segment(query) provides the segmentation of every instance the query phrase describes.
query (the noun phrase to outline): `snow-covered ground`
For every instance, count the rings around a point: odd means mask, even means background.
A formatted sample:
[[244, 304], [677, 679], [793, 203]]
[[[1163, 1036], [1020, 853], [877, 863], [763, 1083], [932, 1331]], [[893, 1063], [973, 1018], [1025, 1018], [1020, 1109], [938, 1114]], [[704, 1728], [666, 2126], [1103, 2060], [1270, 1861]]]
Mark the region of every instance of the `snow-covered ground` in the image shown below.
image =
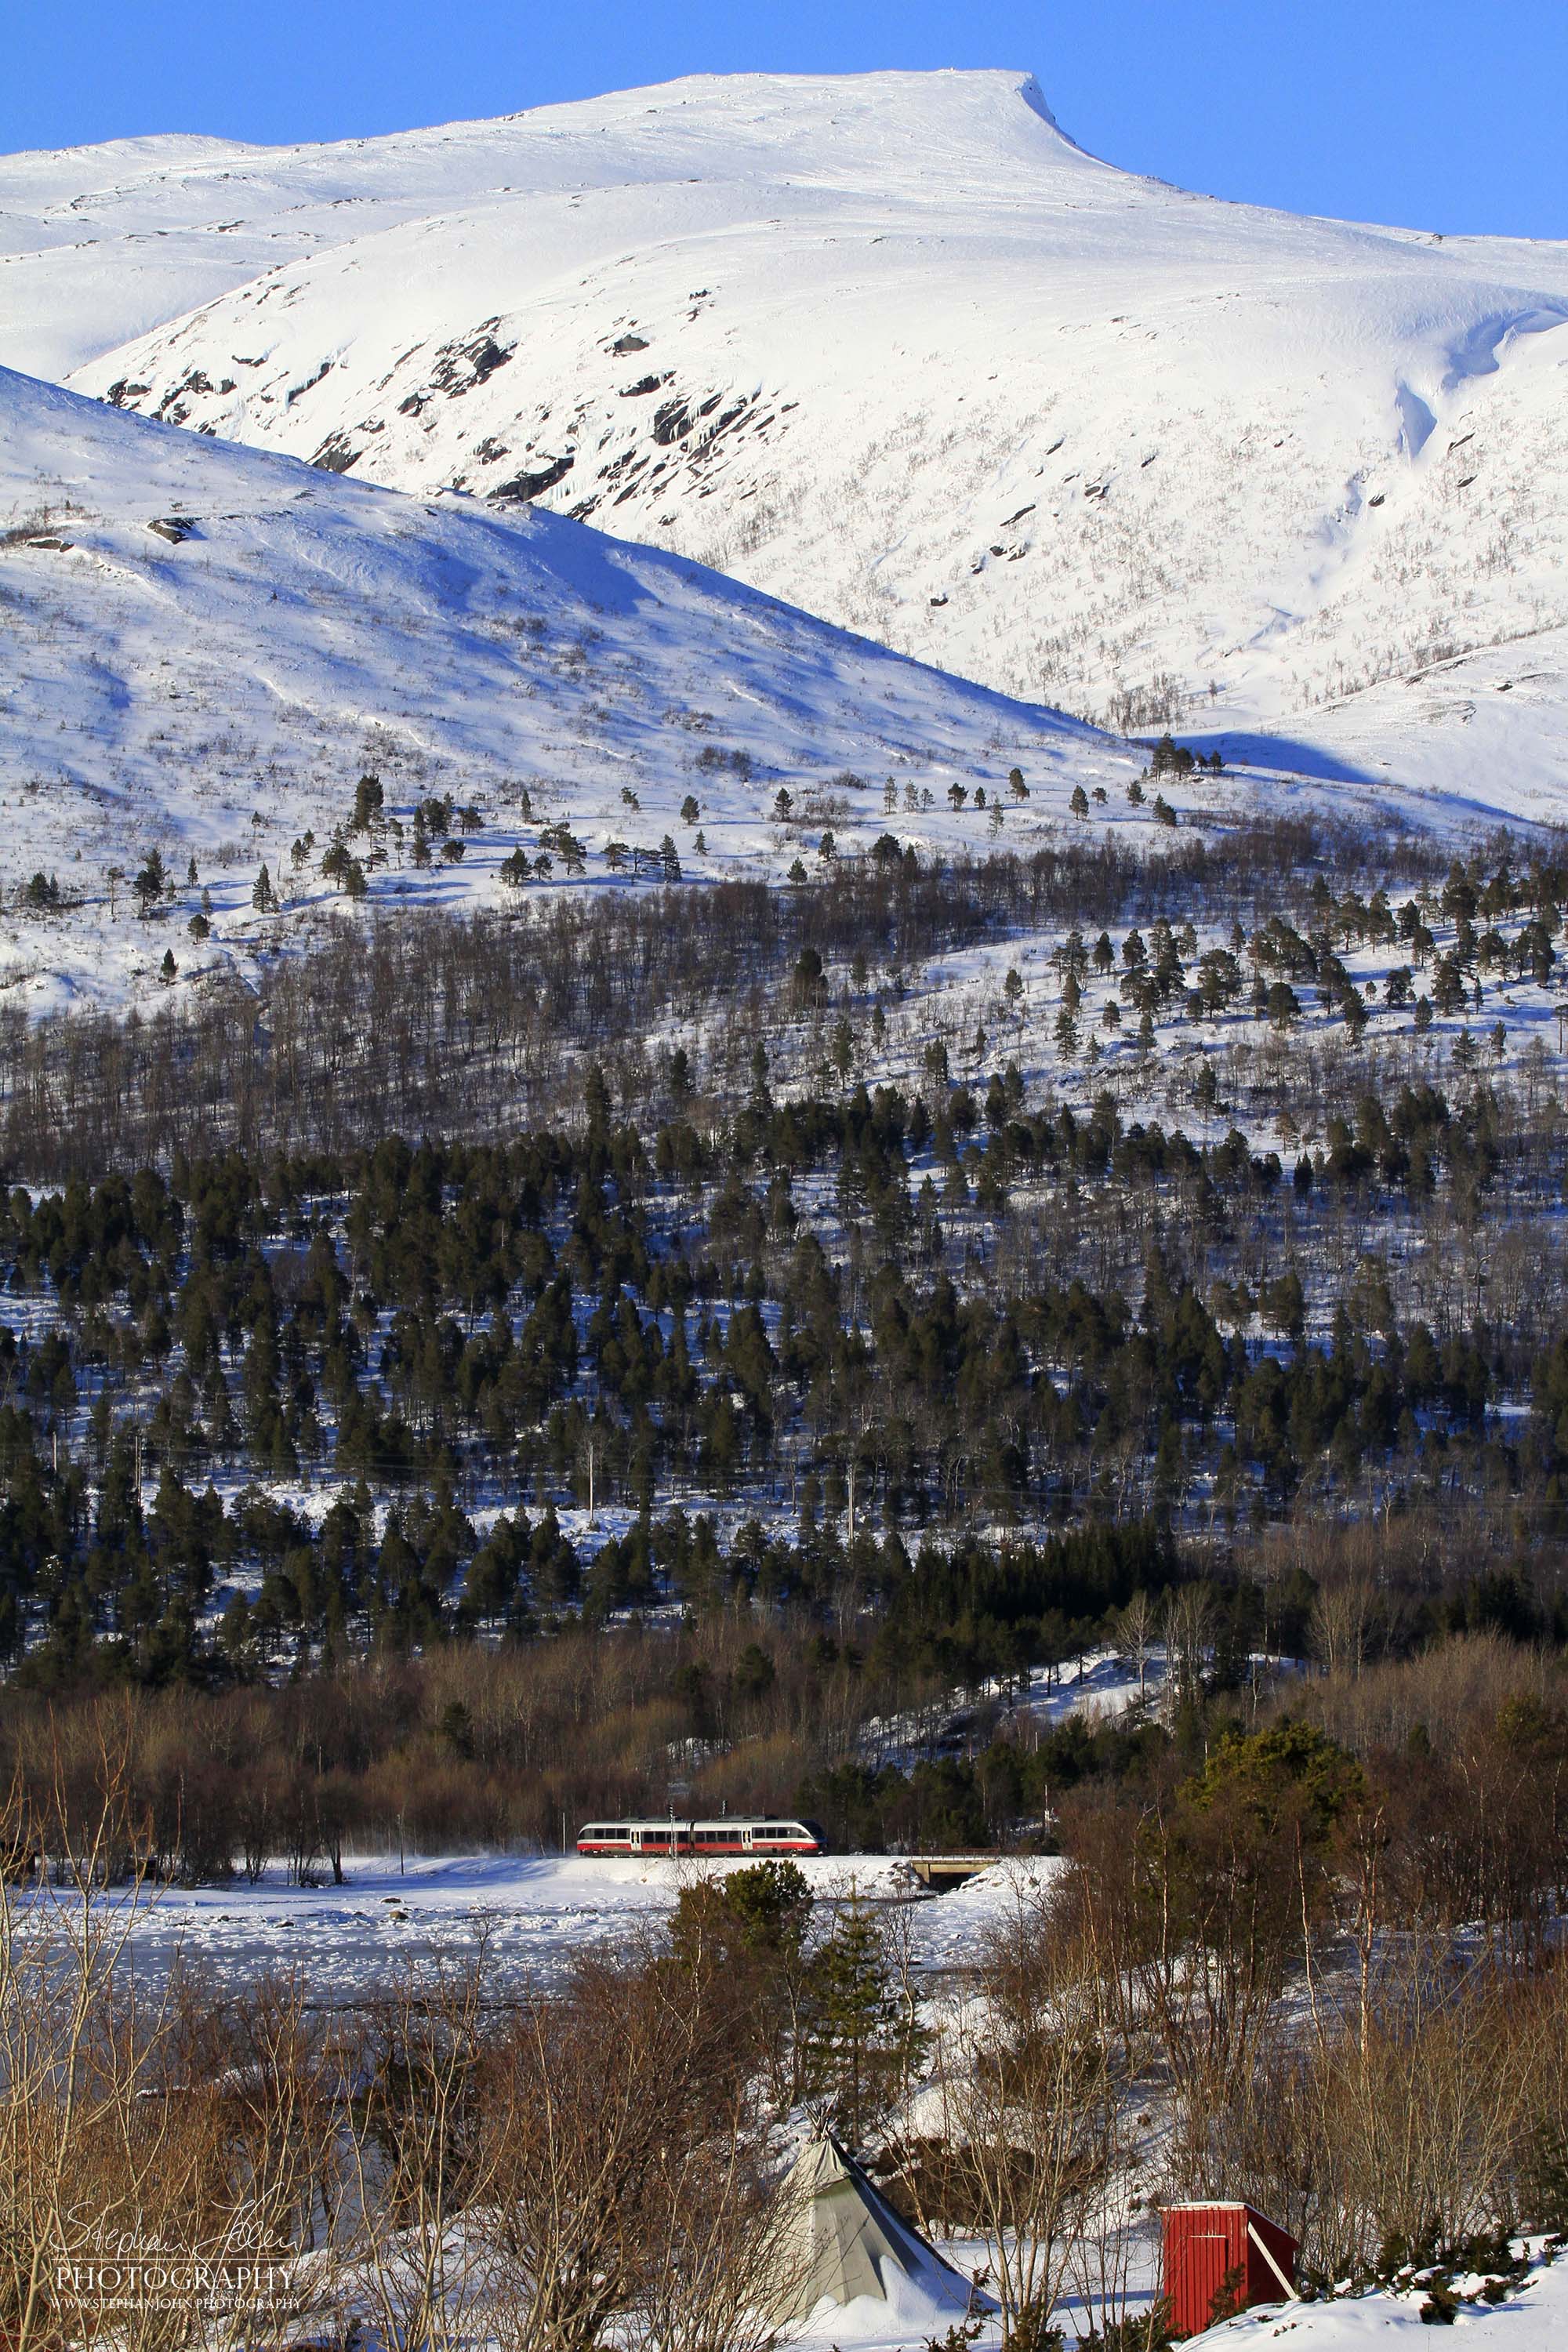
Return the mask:
[[1032, 76], [990, 71], [828, 78], [703, 77], [505, 118], [322, 147], [265, 149], [175, 136], [0, 162], [0, 359], [218, 436], [256, 442], [426, 495], [444, 486], [547, 504], [699, 557], [847, 625], [1014, 693], [1107, 716], [1126, 690], [1233, 745], [1266, 728], [1309, 773], [1339, 761], [1373, 786], [1411, 755], [1424, 782], [1434, 741], [1444, 790], [1510, 796], [1466, 734], [1421, 736], [1398, 694], [1333, 709], [1362, 688], [1494, 646], [1541, 675], [1537, 703], [1563, 704], [1568, 451], [1568, 246], [1313, 220], [1202, 198], [1089, 157], [1058, 127]]
[[[831, 854], [866, 854], [885, 834], [929, 856], [1111, 835], [1139, 848], [1172, 839], [1128, 793], [1144, 755], [1084, 724], [909, 661], [676, 557], [538, 510], [491, 511], [465, 498], [416, 499], [110, 411], [68, 392], [0, 371], [0, 885], [11, 917], [0, 951], [0, 989], [31, 1006], [157, 997], [165, 950], [185, 989], [221, 964], [307, 939], [324, 911], [352, 905], [320, 867], [364, 772], [382, 779], [386, 823], [346, 845], [365, 869], [365, 916], [448, 906], [519, 906], [561, 888], [630, 887], [634, 852], [654, 876], [667, 837], [690, 882], [742, 872], [779, 879]], [[1523, 803], [1537, 821], [1552, 815], [1550, 693], [1525, 671], [1472, 694], [1495, 757], [1458, 792], [1436, 757], [1415, 790], [1247, 768], [1165, 785], [1184, 822], [1220, 829], [1248, 813], [1329, 810], [1371, 827], [1399, 824], [1473, 836]], [[477, 831], [451, 820], [460, 862], [446, 862], [437, 826], [425, 866], [414, 864], [416, 804], [437, 793], [479, 812]], [[175, 887], [156, 923], [139, 919], [131, 881], [155, 845]], [[57, 881], [64, 905], [29, 908], [16, 895], [36, 873]], [[274, 912], [252, 904], [263, 863], [281, 904]], [[563, 824], [584, 856], [575, 875], [553, 829]], [[1537, 764], [1503, 758], [1514, 723]], [[511, 889], [501, 870], [521, 850], [531, 877]], [[187, 925], [203, 909], [211, 935], [196, 941]]]
[[[539, 1856], [361, 1857], [345, 1861], [345, 1885], [291, 1886], [281, 1864], [271, 1865], [261, 1882], [160, 1890], [136, 1916], [130, 1944], [139, 1966], [161, 1971], [176, 1957], [237, 1984], [269, 1970], [298, 1971], [320, 2000], [351, 2000], [405, 1970], [486, 1953], [497, 1986], [553, 1979], [584, 1949], [605, 1948], [668, 1920], [682, 1886], [726, 1871], [726, 1864], [617, 1861], [568, 1854]], [[819, 1904], [837, 1905], [853, 1895], [892, 1910], [907, 1925], [910, 1961], [926, 1976], [973, 1961], [976, 1934], [1003, 1922], [1059, 1865], [1048, 1860], [1006, 1860], [948, 1894], [927, 1896], [905, 1863], [894, 1856], [832, 1855], [800, 1862]]]
[[1034, 1666], [1022, 1677], [994, 1678], [963, 1697], [947, 1695], [921, 1709], [868, 1722], [861, 1737], [860, 1750], [870, 1762], [907, 1770], [923, 1757], [972, 1752], [1001, 1730], [1026, 1744], [1031, 1735], [1076, 1716], [1094, 1725], [1113, 1719], [1146, 1701], [1157, 1705], [1164, 1689], [1169, 1666], [1163, 1645], [1154, 1647], [1142, 1667], [1108, 1649], [1091, 1650], [1058, 1666]]
[[[16, 910], [0, 955], [0, 982], [42, 1005], [73, 994], [114, 998], [148, 987], [167, 947], [188, 982], [227, 954], [244, 957], [346, 900], [320, 874], [333, 828], [348, 821], [361, 772], [381, 777], [390, 826], [348, 844], [368, 868], [368, 909], [519, 902], [499, 872], [515, 850], [551, 858], [550, 827], [564, 823], [587, 854], [586, 884], [610, 885], [615, 842], [654, 857], [668, 835], [689, 878], [744, 869], [782, 876], [799, 856], [818, 864], [825, 832], [866, 847], [884, 829], [889, 775], [909, 833], [984, 846], [985, 815], [948, 806], [953, 779], [1002, 791], [1015, 764], [1032, 778], [1026, 815], [1011, 806], [1009, 841], [1066, 819], [1074, 786], [1107, 788], [1130, 822], [1124, 788], [1139, 760], [1085, 726], [913, 664], [677, 558], [545, 513], [491, 513], [463, 499], [422, 501], [112, 412], [70, 393], [0, 371], [0, 889], [52, 875], [68, 903], [61, 913]], [[462, 861], [414, 866], [414, 806], [437, 792], [479, 807], [481, 829], [457, 835]], [[153, 845], [180, 887], [171, 920], [138, 921], [129, 885]], [[251, 906], [263, 862], [285, 906], [278, 919]], [[186, 936], [205, 888], [213, 937], [199, 949]], [[796, 822], [775, 815], [780, 786], [789, 791]], [[552, 888], [571, 871], [557, 843]]]
[[[1432, 2341], [1421, 2311], [1430, 2301], [1426, 2290], [1417, 2284], [1404, 2291], [1380, 2290], [1316, 2304], [1268, 2306], [1223, 2324], [1188, 2341], [1230, 2352], [1271, 2352], [1274, 2346], [1289, 2344], [1289, 2352], [1363, 2352], [1367, 2347], [1409, 2347], [1412, 2352]], [[1462, 2300], [1451, 2325], [1477, 2352], [1556, 2352], [1568, 2339], [1568, 2261], [1544, 2259], [1544, 2248], [1536, 2247], [1537, 2259], [1519, 2284], [1496, 2305], [1485, 2300], [1482, 2276], [1457, 2280], [1454, 2287]]]
[[[1405, 2289], [1377, 2289], [1316, 2303], [1265, 2305], [1185, 2340], [1207, 2352], [1273, 2352], [1278, 2346], [1298, 2352], [1418, 2352], [1432, 2341], [1421, 2311], [1431, 2303], [1427, 2287], [1417, 2283]], [[1459, 2301], [1452, 2324], [1461, 2342], [1479, 2352], [1557, 2352], [1568, 2339], [1568, 2259], [1554, 2259], [1542, 2242], [1531, 2242], [1531, 2266], [1496, 2304], [1486, 2299], [1484, 2275], [1463, 2276], [1452, 2283]], [[818, 2315], [795, 2341], [812, 2346], [852, 2345], [858, 2352], [916, 2352], [944, 2330], [946, 2315], [933, 2327], [937, 2314], [865, 2299]], [[1132, 2265], [1127, 2311], [1141, 2314], [1155, 2289], [1152, 2244]], [[1088, 2332], [1099, 2315], [1070, 2290], [1054, 2317], [1069, 2339]], [[971, 2270], [984, 2258], [983, 2247], [955, 2240], [942, 2248], [957, 2268]], [[994, 2323], [977, 2336], [979, 2352], [986, 2352], [998, 2339]]]

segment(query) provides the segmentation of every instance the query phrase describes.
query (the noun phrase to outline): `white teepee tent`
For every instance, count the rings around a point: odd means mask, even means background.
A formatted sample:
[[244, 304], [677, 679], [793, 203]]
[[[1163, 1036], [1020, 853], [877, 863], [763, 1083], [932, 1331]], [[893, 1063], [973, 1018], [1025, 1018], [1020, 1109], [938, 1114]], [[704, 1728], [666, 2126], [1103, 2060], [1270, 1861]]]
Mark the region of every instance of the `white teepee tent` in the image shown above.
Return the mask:
[[845, 2305], [865, 2297], [895, 2304], [909, 2315], [929, 2310], [933, 2317], [992, 2307], [988, 2299], [903, 2221], [833, 2138], [825, 2135], [808, 2143], [792, 2168], [782, 2192], [789, 2206], [780, 2244], [779, 2291], [773, 2315], [779, 2321], [806, 2319], [820, 2305]]

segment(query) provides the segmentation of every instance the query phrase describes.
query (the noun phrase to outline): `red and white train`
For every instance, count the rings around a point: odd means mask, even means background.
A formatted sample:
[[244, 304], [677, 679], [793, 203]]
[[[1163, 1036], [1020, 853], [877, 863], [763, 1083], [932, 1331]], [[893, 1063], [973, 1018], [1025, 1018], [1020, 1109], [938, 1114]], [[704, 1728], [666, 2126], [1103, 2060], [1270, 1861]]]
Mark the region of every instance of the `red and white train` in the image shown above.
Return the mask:
[[828, 1851], [825, 1835], [817, 1824], [803, 1820], [740, 1816], [704, 1820], [669, 1818], [589, 1822], [580, 1830], [575, 1851], [584, 1855], [714, 1858], [818, 1855]]

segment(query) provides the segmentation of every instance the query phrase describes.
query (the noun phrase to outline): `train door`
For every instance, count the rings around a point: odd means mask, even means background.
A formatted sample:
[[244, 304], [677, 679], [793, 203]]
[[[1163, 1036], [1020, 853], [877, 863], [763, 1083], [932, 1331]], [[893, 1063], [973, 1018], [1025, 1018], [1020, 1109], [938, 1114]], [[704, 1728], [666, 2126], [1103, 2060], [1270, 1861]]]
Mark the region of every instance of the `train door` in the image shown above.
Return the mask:
[[642, 1846], [642, 1832], [640, 1828], [633, 1827], [629, 1832], [631, 1848], [634, 1854], [640, 1853]]
[[742, 1845], [744, 1850], [751, 1851], [752, 1843], [752, 1831], [749, 1825], [742, 1828], [741, 1833]]

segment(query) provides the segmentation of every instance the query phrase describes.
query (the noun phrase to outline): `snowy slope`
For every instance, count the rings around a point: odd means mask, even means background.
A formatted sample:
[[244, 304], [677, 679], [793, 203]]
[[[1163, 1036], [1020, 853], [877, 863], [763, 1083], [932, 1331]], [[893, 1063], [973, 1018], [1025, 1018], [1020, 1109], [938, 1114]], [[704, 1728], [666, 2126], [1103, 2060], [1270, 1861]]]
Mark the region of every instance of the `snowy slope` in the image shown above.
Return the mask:
[[[1013, 692], [1143, 725], [1165, 714], [1227, 738], [1279, 730], [1309, 769], [1327, 728], [1320, 709], [1381, 679], [1568, 625], [1568, 245], [1439, 237], [1228, 206], [1110, 168], [1072, 145], [1025, 76], [997, 73], [700, 79], [487, 122], [322, 149], [89, 151], [0, 163], [12, 260], [0, 269], [0, 356], [51, 370], [79, 361], [79, 384], [152, 413], [424, 493], [456, 483], [499, 502], [535, 500], [689, 553], [910, 652]], [[1351, 724], [1369, 773], [1402, 759], [1402, 718], [1374, 709]], [[1470, 749], [1463, 738], [1439, 764], [1446, 787], [1468, 789]], [[1553, 708], [1565, 705], [1560, 644], [1541, 654]]]
[[[460, 865], [416, 872], [393, 847], [370, 876], [370, 903], [504, 899], [497, 867], [517, 847], [538, 858], [542, 826], [566, 820], [590, 856], [585, 881], [604, 885], [610, 842], [651, 851], [676, 835], [684, 873], [783, 872], [835, 824], [846, 847], [867, 846], [884, 825], [884, 779], [934, 805], [905, 829], [984, 843], [984, 821], [947, 808], [945, 785], [1028, 770], [1034, 796], [1008, 836], [1065, 819], [1073, 785], [1103, 778], [1125, 818], [1129, 754], [1079, 723], [923, 668], [661, 551], [621, 544], [582, 524], [525, 509], [504, 515], [450, 496], [428, 503], [114, 413], [76, 394], [0, 371], [0, 889], [7, 903], [0, 983], [50, 1003], [64, 991], [114, 997], [147, 981], [172, 943], [184, 980], [274, 931], [250, 907], [263, 860], [299, 922], [336, 896], [317, 872], [333, 826], [350, 816], [356, 776], [373, 769], [410, 836], [416, 801], [444, 791], [482, 811]], [[155, 844], [182, 883], [192, 857], [213, 900], [214, 939], [196, 950], [180, 925], [132, 920], [124, 881]], [[13, 894], [37, 870], [55, 874], [72, 908], [30, 918]], [[772, 809], [786, 781], [813, 825], [781, 827]], [[317, 845], [296, 872], [289, 845], [310, 828]], [[699, 802], [703, 845], [679, 812], [689, 793]], [[188, 917], [201, 898], [193, 883], [172, 911]]]
[[[1268, 2306], [1208, 2330], [1187, 2341], [1211, 2352], [1272, 2352], [1275, 2346], [1288, 2344], [1290, 2352], [1416, 2352], [1433, 2340], [1420, 2314], [1430, 2299], [1419, 2284], [1405, 2293], [1384, 2290], [1319, 2304]], [[1452, 2323], [1456, 2339], [1478, 2352], [1555, 2352], [1568, 2338], [1568, 2261], [1538, 2259], [1514, 2290], [1495, 2305], [1485, 2299], [1481, 2276], [1454, 2282], [1461, 2302]]]

